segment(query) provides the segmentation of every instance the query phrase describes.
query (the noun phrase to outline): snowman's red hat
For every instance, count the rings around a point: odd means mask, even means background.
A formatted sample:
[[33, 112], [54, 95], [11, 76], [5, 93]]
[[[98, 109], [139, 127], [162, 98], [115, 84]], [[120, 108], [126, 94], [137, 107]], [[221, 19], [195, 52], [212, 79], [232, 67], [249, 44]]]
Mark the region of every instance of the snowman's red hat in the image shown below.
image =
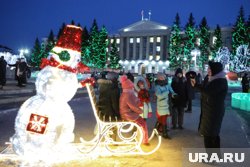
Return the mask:
[[72, 72], [82, 72], [91, 70], [85, 65], [81, 63], [81, 44], [82, 28], [77, 26], [71, 25], [67, 25], [60, 36], [55, 47], [53, 47], [48, 58], [49, 59], [42, 59], [41, 63], [40, 68], [43, 68], [49, 65], [50, 66], [55, 67]]
[[81, 46], [82, 38], [81, 40], [82, 32], [82, 28], [77, 26], [71, 25], [67, 25], [64, 29], [57, 42], [50, 52], [49, 59], [52, 57], [57, 61], [64, 65], [74, 68], [78, 65], [76, 64], [81, 61]]
[[74, 51], [81, 52], [81, 44], [82, 28], [77, 26], [71, 25], [67, 25], [64, 29], [62, 33], [57, 42], [56, 47], [67, 49], [73, 50]]

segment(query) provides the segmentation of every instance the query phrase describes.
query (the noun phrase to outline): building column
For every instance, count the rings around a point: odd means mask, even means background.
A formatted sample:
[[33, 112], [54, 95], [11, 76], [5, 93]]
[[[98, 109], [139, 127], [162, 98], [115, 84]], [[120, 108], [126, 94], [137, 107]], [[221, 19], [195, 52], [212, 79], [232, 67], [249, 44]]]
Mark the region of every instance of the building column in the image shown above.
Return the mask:
[[142, 60], [143, 52], [143, 37], [140, 37], [140, 41], [139, 54], [139, 60]]
[[132, 60], [136, 60], [136, 44], [137, 40], [136, 42], [136, 37], [133, 37], [133, 56]]
[[147, 37], [146, 50], [146, 60], [149, 60], [149, 51], [150, 41], [150, 37], [148, 35]]
[[158, 37], [154, 36], [153, 49], [153, 60], [156, 60], [156, 45], [157, 41], [156, 43], [157, 38]]
[[163, 39], [164, 41], [164, 36], [160, 36], [161, 40], [160, 38], [161, 42], [160, 40], [160, 60], [163, 60], [163, 54], [164, 48], [164, 44]]
[[126, 43], [126, 60], [129, 60], [129, 46], [130, 38], [129, 37], [125, 37], [127, 38]]

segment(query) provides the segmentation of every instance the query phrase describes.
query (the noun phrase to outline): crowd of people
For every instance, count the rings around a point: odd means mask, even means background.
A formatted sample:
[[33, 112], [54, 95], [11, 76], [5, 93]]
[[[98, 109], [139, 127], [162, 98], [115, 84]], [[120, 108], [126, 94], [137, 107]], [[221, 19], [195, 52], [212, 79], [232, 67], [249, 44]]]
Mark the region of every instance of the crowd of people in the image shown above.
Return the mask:
[[[184, 130], [184, 112], [192, 113], [192, 100], [194, 99], [195, 91], [200, 91], [201, 95], [201, 106], [200, 121], [197, 127], [200, 135], [204, 137], [204, 144], [205, 148], [220, 148], [220, 131], [223, 118], [225, 111], [225, 105], [224, 103], [228, 88], [227, 83], [226, 75], [223, 69], [223, 65], [218, 62], [209, 62], [209, 65], [206, 77], [202, 81], [200, 73], [197, 76], [195, 72], [188, 72], [185, 76], [181, 68], [177, 68], [170, 84], [169, 79], [164, 73], [158, 73], [152, 86], [146, 77], [146, 75], [139, 75], [135, 77], [130, 73], [119, 75], [118, 73], [112, 72], [108, 72], [106, 76], [104, 75], [96, 82], [98, 83], [99, 97], [98, 105], [100, 118], [106, 121], [114, 121], [121, 120], [135, 122], [143, 129], [143, 144], [147, 145], [149, 144], [147, 122], [151, 117], [156, 116], [156, 120], [155, 127], [164, 139], [171, 139], [169, 133], [170, 129], [174, 130], [177, 129]], [[156, 99], [156, 111], [153, 111], [151, 104]], [[168, 127], [168, 125], [172, 125], [172, 127]]]
[[[200, 99], [201, 103], [201, 108], [199, 125], [197, 125], [200, 135], [204, 137], [204, 144], [205, 148], [220, 148], [220, 131], [223, 118], [225, 111], [225, 105], [224, 103], [228, 88], [227, 81], [222, 63], [216, 62], [209, 62], [207, 74], [203, 81], [201, 75], [194, 72], [189, 72], [184, 75], [182, 68], [177, 68], [171, 82], [169, 82], [169, 78], [163, 73], [158, 73], [153, 83], [147, 79], [146, 75], [142, 74], [135, 77], [130, 73], [120, 75], [114, 72], [102, 73], [102, 77], [97, 80], [99, 97], [98, 102], [99, 117], [104, 121], [117, 121], [121, 120], [134, 122], [142, 128], [143, 132], [143, 144], [149, 145], [147, 122], [151, 117], [156, 116], [156, 120], [155, 127], [162, 136], [163, 138], [170, 139], [169, 130], [182, 129], [184, 128], [184, 112], [192, 113], [192, 101], [195, 97], [195, 91], [200, 91], [201, 95]], [[6, 67], [7, 65], [15, 67], [15, 77], [18, 83], [17, 86], [25, 86], [26, 80], [27, 63], [19, 58], [15, 64], [7, 64], [3, 57], [0, 58], [0, 88], [2, 89], [6, 82]], [[249, 89], [249, 80], [245, 74], [242, 81], [242, 83], [244, 92]], [[156, 111], [153, 111], [151, 104], [155, 99], [156, 103]], [[114, 128], [113, 140], [116, 140], [116, 133], [117, 129]], [[168, 127], [168, 125], [172, 125], [172, 127]]]
[[17, 86], [21, 87], [25, 87], [25, 86], [27, 82], [27, 73], [29, 70], [27, 63], [26, 63], [24, 58], [18, 58], [15, 64], [8, 64], [4, 58], [4, 56], [1, 56], [0, 61], [0, 89], [4, 89], [3, 88], [6, 84], [6, 72], [7, 66], [16, 68], [15, 69], [15, 80], [17, 80]]

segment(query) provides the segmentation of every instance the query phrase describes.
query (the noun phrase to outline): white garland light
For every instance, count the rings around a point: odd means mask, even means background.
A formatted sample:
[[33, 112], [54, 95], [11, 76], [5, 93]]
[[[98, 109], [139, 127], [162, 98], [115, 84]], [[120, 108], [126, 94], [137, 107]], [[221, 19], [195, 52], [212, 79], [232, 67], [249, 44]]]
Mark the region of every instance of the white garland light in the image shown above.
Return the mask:
[[228, 64], [229, 64], [230, 60], [231, 54], [228, 48], [226, 47], [220, 47], [216, 54], [216, 56], [215, 61], [220, 62], [222, 63], [224, 67]]
[[232, 62], [231, 60], [231, 64], [232, 68], [236, 71], [234, 72], [239, 72], [250, 71], [249, 60], [250, 62], [250, 50], [248, 45], [242, 45], [238, 47], [236, 51], [236, 55], [234, 56]]

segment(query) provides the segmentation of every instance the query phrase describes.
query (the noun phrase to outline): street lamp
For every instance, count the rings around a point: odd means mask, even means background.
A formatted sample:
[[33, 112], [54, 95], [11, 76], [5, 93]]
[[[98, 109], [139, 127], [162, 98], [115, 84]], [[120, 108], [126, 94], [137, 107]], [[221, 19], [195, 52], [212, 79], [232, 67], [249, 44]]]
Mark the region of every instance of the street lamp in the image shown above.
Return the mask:
[[20, 51], [19, 58], [24, 57], [24, 54], [28, 54], [29, 52], [29, 50], [27, 49], [21, 49], [20, 48], [19, 53]]
[[197, 66], [197, 56], [201, 55], [200, 54], [200, 50], [196, 49], [195, 49], [191, 51], [191, 55], [193, 56], [192, 60], [194, 61], [194, 67], [196, 70]]

